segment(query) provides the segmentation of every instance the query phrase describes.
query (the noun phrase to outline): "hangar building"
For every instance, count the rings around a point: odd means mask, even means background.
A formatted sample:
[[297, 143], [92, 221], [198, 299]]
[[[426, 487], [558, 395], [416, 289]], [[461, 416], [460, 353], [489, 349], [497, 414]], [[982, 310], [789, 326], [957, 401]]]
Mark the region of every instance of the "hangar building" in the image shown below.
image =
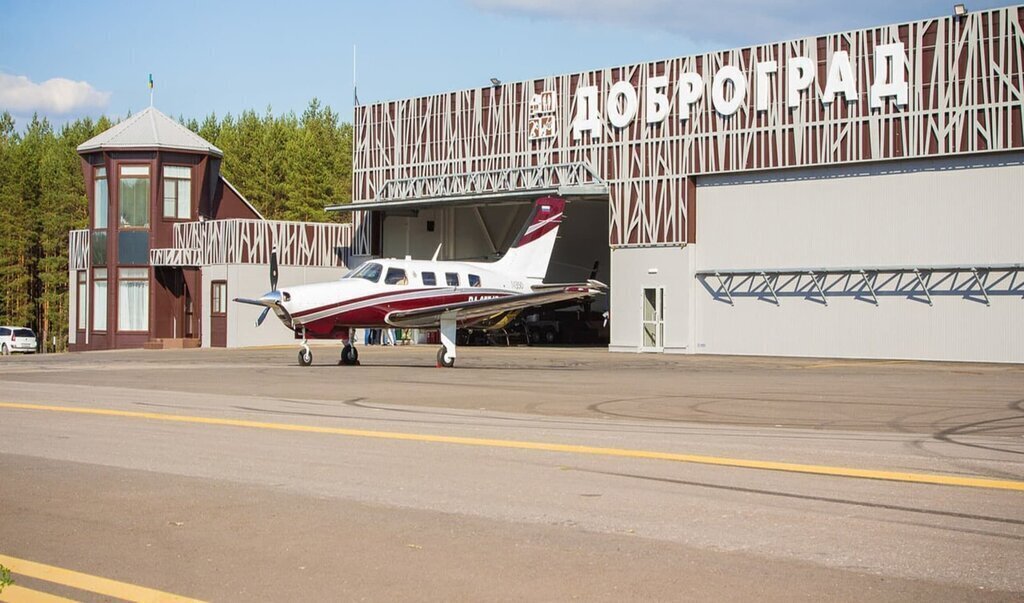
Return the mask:
[[527, 203], [541, 195], [556, 194], [568, 199], [566, 231], [557, 245], [548, 281], [579, 280], [599, 261], [599, 278], [610, 283], [611, 350], [1024, 362], [1024, 33], [1024, 7], [1009, 7], [657, 61], [359, 106], [354, 113], [354, 205], [335, 209], [356, 212], [355, 259], [379, 255], [429, 257], [440, 242], [444, 259], [496, 257], [507, 247]]

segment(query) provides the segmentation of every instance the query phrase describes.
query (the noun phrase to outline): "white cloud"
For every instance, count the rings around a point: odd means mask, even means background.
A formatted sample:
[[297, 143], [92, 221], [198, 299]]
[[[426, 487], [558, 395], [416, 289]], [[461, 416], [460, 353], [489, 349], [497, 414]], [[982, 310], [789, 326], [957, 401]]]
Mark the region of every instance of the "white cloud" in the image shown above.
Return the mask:
[[[804, 0], [478, 0], [466, 0], [478, 9], [494, 13], [544, 19], [656, 29], [681, 35], [692, 40], [734, 45], [743, 45], [775, 41], [945, 15], [951, 12], [952, 3], [940, 0], [863, 0], [857, 3], [846, 0], [818, 0], [812, 3]], [[976, 0], [971, 5], [972, 10], [999, 4], [1001, 0]]]
[[35, 112], [52, 115], [64, 115], [91, 109], [101, 109], [106, 108], [112, 93], [99, 91], [86, 81], [75, 81], [63, 78], [53, 78], [40, 83], [33, 82], [27, 77], [0, 73], [0, 110], [5, 109], [17, 114], [25, 114]]

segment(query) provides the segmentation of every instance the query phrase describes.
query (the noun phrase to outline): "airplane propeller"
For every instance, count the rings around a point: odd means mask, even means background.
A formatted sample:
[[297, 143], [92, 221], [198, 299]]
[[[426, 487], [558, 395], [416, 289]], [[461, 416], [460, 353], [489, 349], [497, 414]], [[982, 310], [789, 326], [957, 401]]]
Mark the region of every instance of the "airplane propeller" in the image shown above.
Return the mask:
[[[270, 273], [270, 277], [271, 293], [276, 292], [278, 280], [278, 272], [277, 251], [275, 247], [271, 252], [269, 269]], [[255, 325], [258, 327], [262, 325], [270, 310], [270, 306], [266, 306], [257, 319]]]

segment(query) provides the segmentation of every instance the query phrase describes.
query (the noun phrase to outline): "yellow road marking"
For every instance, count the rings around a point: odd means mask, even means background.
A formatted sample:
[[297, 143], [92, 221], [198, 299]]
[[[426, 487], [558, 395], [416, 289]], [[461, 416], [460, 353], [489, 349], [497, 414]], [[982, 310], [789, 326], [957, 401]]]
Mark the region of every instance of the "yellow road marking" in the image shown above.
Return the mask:
[[270, 430], [339, 435], [356, 437], [514, 449], [669, 461], [775, 471], [892, 481], [1018, 491], [1024, 492], [1024, 482], [971, 476], [960, 476], [866, 469], [732, 458], [702, 455], [538, 442], [367, 430], [208, 417], [81, 407], [72, 407], [0, 402], [0, 408], [57, 412], [130, 418], [185, 423], [240, 427]]
[[[0, 555], [0, 563], [10, 569], [12, 573], [51, 582], [102, 595], [130, 601], [161, 603], [202, 603], [197, 600], [157, 590], [31, 561]], [[66, 599], [56, 598], [52, 599], [11, 599], [12, 603], [16, 601], [66, 601]], [[8, 597], [8, 587], [0, 594], [0, 598]], [[29, 591], [30, 593], [53, 597], [36, 591]], [[15, 593], [29, 589], [18, 589]]]
[[0, 602], [7, 603], [74, 603], [74, 600], [22, 587], [15, 584], [5, 586], [0, 594]]

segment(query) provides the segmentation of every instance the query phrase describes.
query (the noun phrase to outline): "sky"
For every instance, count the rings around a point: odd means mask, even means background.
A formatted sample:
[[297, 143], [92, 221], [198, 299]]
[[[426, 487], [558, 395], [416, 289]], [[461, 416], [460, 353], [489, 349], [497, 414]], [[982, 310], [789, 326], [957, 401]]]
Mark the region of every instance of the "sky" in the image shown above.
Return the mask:
[[[362, 104], [487, 85], [492, 76], [506, 82], [674, 57], [786, 39], [947, 15], [953, 2], [926, 0], [621, 0], [386, 0], [355, 2], [253, 0], [245, 2], [180, 0], [172, 2], [0, 0], [0, 109], [12, 112], [21, 128], [34, 112], [45, 116], [58, 125], [82, 116], [121, 116], [144, 109], [149, 103], [148, 75], [154, 74], [154, 106], [170, 115], [198, 118], [247, 110], [300, 113], [314, 96], [335, 109], [345, 121], [351, 121], [353, 105], [353, 50], [355, 46], [358, 93]], [[1007, 5], [1008, 1], [969, 1], [969, 11]]]

